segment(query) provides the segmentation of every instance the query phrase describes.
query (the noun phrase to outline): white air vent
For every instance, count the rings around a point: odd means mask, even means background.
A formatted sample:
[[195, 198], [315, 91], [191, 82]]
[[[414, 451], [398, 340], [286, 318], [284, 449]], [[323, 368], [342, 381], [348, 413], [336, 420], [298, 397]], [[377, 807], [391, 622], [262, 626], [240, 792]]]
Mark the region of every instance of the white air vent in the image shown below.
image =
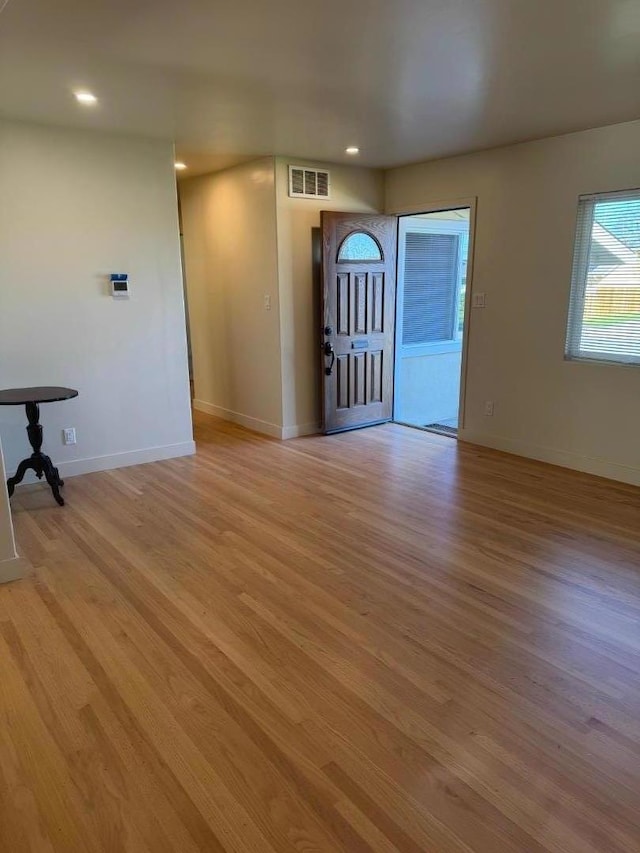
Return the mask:
[[289, 196], [300, 198], [322, 198], [326, 199], [330, 197], [330, 176], [328, 171], [324, 170], [311, 169], [306, 167], [289, 165]]

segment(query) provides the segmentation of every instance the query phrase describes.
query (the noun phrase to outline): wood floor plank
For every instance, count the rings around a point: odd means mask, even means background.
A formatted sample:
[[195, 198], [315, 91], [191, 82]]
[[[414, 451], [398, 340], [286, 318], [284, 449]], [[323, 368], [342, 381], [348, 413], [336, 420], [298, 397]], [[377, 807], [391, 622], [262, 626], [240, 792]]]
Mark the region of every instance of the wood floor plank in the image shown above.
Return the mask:
[[0, 589], [0, 851], [93, 851], [137, 853], [515, 853], [638, 853], [640, 841], [640, 490], [390, 424], [352, 433], [277, 442], [198, 413], [196, 456], [68, 479], [63, 510], [40, 485], [19, 488], [12, 501], [18, 544], [32, 566], [28, 578]]

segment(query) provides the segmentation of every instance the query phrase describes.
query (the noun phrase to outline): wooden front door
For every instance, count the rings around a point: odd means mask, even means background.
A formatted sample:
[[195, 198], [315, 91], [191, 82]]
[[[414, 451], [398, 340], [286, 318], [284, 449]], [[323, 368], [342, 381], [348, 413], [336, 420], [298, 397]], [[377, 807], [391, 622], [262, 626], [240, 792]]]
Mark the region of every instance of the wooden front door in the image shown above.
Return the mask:
[[323, 250], [323, 294], [322, 317], [324, 431], [328, 433], [370, 425], [391, 420], [393, 408], [393, 378], [397, 220], [389, 216], [324, 212], [321, 218]]

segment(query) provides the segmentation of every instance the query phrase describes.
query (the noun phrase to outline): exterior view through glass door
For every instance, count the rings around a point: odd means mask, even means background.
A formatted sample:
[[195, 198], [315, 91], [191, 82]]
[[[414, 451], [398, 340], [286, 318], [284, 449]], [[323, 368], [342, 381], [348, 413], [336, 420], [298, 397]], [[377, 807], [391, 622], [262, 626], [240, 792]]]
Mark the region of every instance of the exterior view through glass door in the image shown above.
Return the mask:
[[399, 217], [394, 417], [396, 421], [456, 437], [458, 428], [470, 226], [470, 208], [460, 208], [417, 215]]

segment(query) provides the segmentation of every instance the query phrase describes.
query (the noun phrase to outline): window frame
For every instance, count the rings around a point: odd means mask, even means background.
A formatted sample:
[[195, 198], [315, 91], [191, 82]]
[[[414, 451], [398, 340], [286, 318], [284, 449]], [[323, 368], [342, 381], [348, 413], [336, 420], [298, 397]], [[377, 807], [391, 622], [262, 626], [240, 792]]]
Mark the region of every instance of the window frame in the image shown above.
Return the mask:
[[569, 362], [614, 365], [625, 367], [636, 367], [640, 365], [640, 356], [631, 356], [626, 358], [620, 353], [611, 353], [582, 349], [581, 345], [584, 323], [584, 311], [587, 292], [589, 263], [593, 242], [593, 228], [595, 221], [595, 208], [597, 203], [609, 201], [640, 201], [640, 188], [579, 195], [574, 234], [574, 243], [564, 351], [564, 359]]
[[[406, 358], [462, 351], [464, 331], [459, 329], [459, 312], [461, 284], [465, 258], [462, 249], [462, 239], [467, 230], [470, 235], [470, 223], [465, 220], [423, 220], [418, 223], [407, 221], [403, 230], [403, 219], [410, 219], [410, 214], [399, 219], [398, 242], [398, 262], [396, 320], [402, 330], [404, 326], [404, 276], [406, 245], [405, 237], [409, 233], [422, 233], [454, 235], [458, 237], [457, 281], [454, 299], [455, 310], [454, 329], [454, 337], [427, 343], [402, 344], [402, 336], [398, 335], [396, 347], [399, 357]], [[467, 269], [467, 291], [469, 287], [469, 269]]]

